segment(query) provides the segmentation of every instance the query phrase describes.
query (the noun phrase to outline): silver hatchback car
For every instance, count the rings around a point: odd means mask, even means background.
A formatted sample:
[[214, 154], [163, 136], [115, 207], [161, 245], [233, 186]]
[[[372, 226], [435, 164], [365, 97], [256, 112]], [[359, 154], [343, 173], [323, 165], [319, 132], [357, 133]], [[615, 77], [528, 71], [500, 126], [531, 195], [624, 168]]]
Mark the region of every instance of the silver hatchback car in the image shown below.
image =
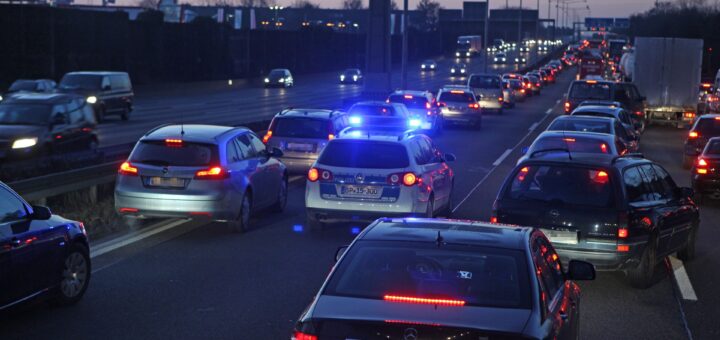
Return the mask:
[[499, 114], [502, 114], [504, 106], [504, 96], [502, 80], [499, 75], [491, 74], [472, 74], [468, 80], [468, 86], [474, 93], [481, 108], [485, 111], [495, 111]]
[[286, 205], [287, 195], [287, 173], [285, 165], [276, 158], [282, 156], [282, 151], [275, 148], [268, 150], [259, 138], [248, 128], [205, 125], [167, 125], [155, 128], [144, 135], [135, 146], [128, 159], [120, 166], [115, 189], [115, 209], [122, 215], [138, 218], [158, 217], [207, 218], [218, 221], [227, 221], [232, 231], [241, 232], [247, 228], [251, 212], [271, 206], [275, 211], [282, 211]]
[[411, 132], [402, 132], [392, 128], [364, 130], [360, 128], [347, 128], [337, 139], [331, 140], [308, 173], [305, 196], [308, 227], [314, 228], [328, 222], [357, 221], [371, 221], [379, 217], [399, 217], [449, 215], [452, 208], [451, 194], [453, 190], [454, 173], [447, 163], [455, 160], [455, 156], [451, 154], [442, 154], [429, 137]]
[[438, 91], [438, 101], [441, 113], [443, 115], [444, 121], [450, 124], [462, 124], [471, 126], [478, 129], [482, 127], [482, 112], [475, 96], [469, 88], [460, 86], [447, 86]]

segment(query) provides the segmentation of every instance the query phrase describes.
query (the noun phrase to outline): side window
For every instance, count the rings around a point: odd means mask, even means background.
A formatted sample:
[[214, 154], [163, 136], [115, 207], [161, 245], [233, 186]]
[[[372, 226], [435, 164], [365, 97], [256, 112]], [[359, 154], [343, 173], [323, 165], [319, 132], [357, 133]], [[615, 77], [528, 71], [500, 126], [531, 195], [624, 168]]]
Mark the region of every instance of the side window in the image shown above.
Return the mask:
[[432, 150], [429, 141], [423, 138], [417, 138], [415, 141], [415, 146], [414, 155], [417, 165], [423, 165], [428, 164], [432, 162], [433, 156]]
[[0, 188], [0, 223], [4, 223], [16, 221], [23, 219], [27, 216], [27, 211], [25, 205], [14, 195], [4, 188]]
[[266, 146], [262, 142], [254, 133], [250, 132], [246, 134], [249, 136], [251, 143], [254, 148], [256, 155], [262, 155], [265, 151], [266, 150]]
[[653, 168], [661, 183], [664, 191], [664, 198], [670, 199], [674, 198], [675, 194], [675, 190], [677, 186], [668, 172], [658, 165], [654, 164]]
[[534, 241], [533, 250], [533, 257], [536, 267], [536, 273], [543, 286], [547, 292], [546, 301], [550, 301], [561, 288], [564, 281], [560, 259], [550, 244], [542, 238], [538, 238]]
[[669, 198], [666, 191], [660, 178], [653, 169], [651, 164], [647, 164], [640, 166], [640, 168], [647, 181], [652, 192], [652, 200], [658, 200], [665, 199]]
[[235, 144], [234, 138], [229, 141], [228, 142], [226, 146], [226, 159], [228, 163], [233, 163], [238, 161], [242, 159], [238, 156], [237, 150]]
[[111, 84], [109, 77], [103, 77], [101, 83], [101, 89], [105, 89], [105, 88], [110, 86]]
[[235, 140], [239, 156], [243, 159], [247, 159], [255, 157], [255, 153], [253, 149], [249, 138], [247, 134], [243, 134], [234, 139]]
[[622, 111], [619, 114], [620, 120], [625, 124], [630, 124], [632, 123], [627, 113], [628, 112]]
[[69, 116], [69, 120], [71, 124], [76, 124], [84, 122], [84, 114], [82, 110], [82, 104], [77, 101], [71, 101], [68, 106]]
[[651, 200], [651, 192], [648, 186], [647, 186], [639, 169], [639, 167], [635, 167], [628, 169], [624, 172], [623, 176], [628, 202], [632, 203], [635, 202], [641, 202]]

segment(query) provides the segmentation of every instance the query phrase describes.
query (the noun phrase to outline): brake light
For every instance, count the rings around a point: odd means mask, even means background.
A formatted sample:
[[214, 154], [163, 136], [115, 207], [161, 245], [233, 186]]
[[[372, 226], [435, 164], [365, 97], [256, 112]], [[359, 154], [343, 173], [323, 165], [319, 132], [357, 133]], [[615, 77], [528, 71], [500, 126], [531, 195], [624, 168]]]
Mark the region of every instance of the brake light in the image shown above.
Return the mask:
[[708, 164], [703, 158], [699, 158], [697, 161], [697, 164], [696, 173], [701, 175], [709, 173], [707, 168]]
[[628, 252], [629, 250], [629, 245], [617, 245], [617, 251], [620, 252]]
[[136, 208], [131, 208], [123, 207], [119, 209], [120, 214], [121, 213], [136, 213], [140, 210]]
[[504, 98], [502, 97], [498, 97], [498, 101], [501, 102], [503, 102]]
[[608, 153], [607, 146], [607, 145], [603, 143], [602, 145], [601, 143], [600, 149], [601, 147], [601, 152], [604, 153]]
[[518, 180], [522, 182], [525, 178], [528, 172], [529, 172], [529, 168], [528, 167], [524, 167], [520, 169], [518, 176]]
[[712, 85], [713, 84], [707, 83], [703, 83], [702, 86], [704, 88], [710, 88]]
[[638, 116], [642, 116], [643, 114], [643, 112], [641, 111], [637, 111], [634, 113]]
[[574, 138], [563, 138], [563, 141], [567, 142], [571, 142], [571, 143], [576, 141], [576, 139]]
[[405, 186], [410, 186], [414, 185], [419, 182], [419, 180], [415, 174], [408, 172], [403, 175], [402, 179]]
[[319, 173], [318, 169], [314, 168], [311, 168], [308, 172], [308, 173], [307, 177], [309, 181], [314, 182], [318, 180], [319, 178]]
[[618, 231], [618, 238], [627, 238], [628, 236], [628, 229], [624, 228], [619, 228]]
[[166, 146], [171, 147], [181, 147], [183, 142], [181, 139], [165, 139]]
[[536, 83], [537, 88], [538, 87], [541, 86], [541, 83]]
[[427, 304], [439, 305], [452, 306], [465, 306], [465, 300], [444, 299], [428, 298], [423, 298], [402, 296], [388, 295], [384, 295], [384, 300], [391, 302], [402, 302], [406, 303]]
[[312, 182], [319, 180], [325, 181], [329, 181], [333, 179], [333, 175], [330, 171], [317, 168], [311, 168], [308, 172], [308, 179]]
[[138, 168], [137, 168], [133, 166], [129, 162], [125, 162], [121, 164], [119, 171], [120, 174], [124, 175], [133, 176], [137, 176], [138, 172]]
[[599, 184], [605, 184], [608, 182], [609, 178], [607, 172], [603, 171], [599, 171], [595, 172], [591, 172], [591, 179], [595, 182]]
[[498, 223], [498, 218], [496, 216], [492, 216], [490, 219], [490, 222], [493, 223]]
[[695, 131], [690, 131], [692, 132], [689, 132], [688, 138], [690, 139], [694, 139], [699, 137], [699, 133]]
[[404, 95], [404, 98], [407, 99], [413, 99], [413, 96], [411, 95]]
[[685, 112], [683, 116], [685, 117], [683, 118], [689, 118], [691, 119], [695, 117], [695, 113], [693, 112]]
[[706, 161], [702, 158], [699, 158], [698, 161], [697, 165], [700, 166], [706, 166], [708, 165]]
[[457, 94], [464, 94], [465, 92], [461, 90], [451, 90], [450, 93]]
[[273, 133], [272, 130], [268, 130], [264, 136], [263, 137], [262, 142], [266, 144], [270, 139], [271, 138]]
[[472, 104], [468, 104], [468, 107], [472, 109], [479, 109], [479, 104], [475, 103], [470, 103]]
[[313, 335], [305, 333], [299, 331], [295, 331], [292, 336], [291, 340], [318, 340], [318, 337], [315, 335]]
[[222, 179], [227, 177], [227, 172], [223, 168], [218, 166], [214, 166], [204, 170], [200, 170], [196, 172], [195, 177], [197, 179]]
[[521, 93], [525, 94], [524, 93], [526, 92], [524, 88], [522, 90], [521, 88]]
[[564, 108], [566, 112], [569, 112], [570, 110], [571, 103], [568, 101], [567, 100], [564, 104]]
[[328, 136], [328, 140], [333, 140], [335, 137], [335, 135], [333, 134], [329, 134]]
[[426, 102], [425, 105], [426, 109], [429, 109], [427, 110], [431, 109], [432, 105], [430, 102]]

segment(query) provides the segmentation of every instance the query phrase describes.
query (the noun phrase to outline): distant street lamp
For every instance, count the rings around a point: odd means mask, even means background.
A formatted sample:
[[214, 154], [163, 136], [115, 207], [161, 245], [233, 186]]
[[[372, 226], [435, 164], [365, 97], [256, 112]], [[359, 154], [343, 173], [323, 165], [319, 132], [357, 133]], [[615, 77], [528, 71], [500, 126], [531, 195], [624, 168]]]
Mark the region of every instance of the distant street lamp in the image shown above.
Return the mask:
[[276, 29], [280, 29], [278, 28], [283, 25], [279, 24], [278, 25], [279, 19], [279, 11], [283, 9], [284, 8], [283, 6], [273, 5], [274, 6], [270, 6], [269, 9], [275, 12], [274, 19], [274, 24]]

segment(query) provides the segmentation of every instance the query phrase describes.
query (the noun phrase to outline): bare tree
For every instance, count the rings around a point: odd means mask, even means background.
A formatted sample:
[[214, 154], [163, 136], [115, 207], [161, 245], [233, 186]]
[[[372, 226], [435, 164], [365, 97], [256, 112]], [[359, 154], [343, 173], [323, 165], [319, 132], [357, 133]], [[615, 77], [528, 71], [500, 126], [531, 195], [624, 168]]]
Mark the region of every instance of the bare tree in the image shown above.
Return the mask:
[[363, 9], [363, 4], [362, 0], [343, 0], [343, 9], [350, 10], [356, 10]]
[[241, 6], [248, 7], [268, 7], [271, 3], [267, 0], [240, 0], [240, 2]]
[[159, 6], [161, 2], [161, 0], [139, 0], [138, 2], [138, 6], [143, 8], [150, 9], [155, 9], [155, 10], [159, 9]]
[[292, 5], [292, 8], [307, 9], [319, 9], [321, 5], [312, 2], [309, 0], [295, 0]]
[[424, 13], [425, 19], [424, 25], [426, 30], [431, 31], [437, 29], [439, 18], [439, 13], [440, 5], [438, 2], [431, 0], [420, 0], [417, 6], [417, 10]]
[[395, 0], [391, 0], [390, 6], [392, 11], [393, 10], [394, 11], [399, 9], [396, 1]]

